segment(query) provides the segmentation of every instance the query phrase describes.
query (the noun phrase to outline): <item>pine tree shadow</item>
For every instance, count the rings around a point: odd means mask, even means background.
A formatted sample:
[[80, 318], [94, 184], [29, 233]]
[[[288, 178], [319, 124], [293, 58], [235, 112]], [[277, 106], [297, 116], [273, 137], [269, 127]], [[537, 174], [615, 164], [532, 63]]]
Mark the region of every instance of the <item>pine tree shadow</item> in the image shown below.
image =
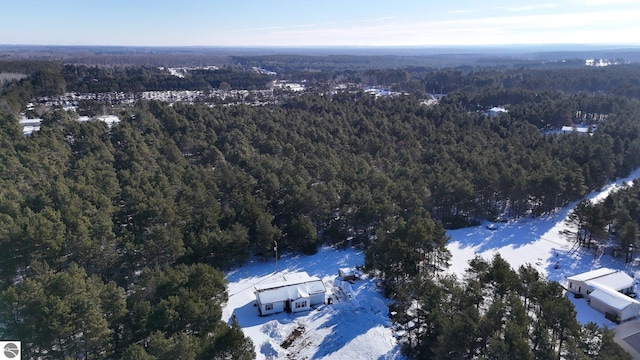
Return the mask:
[[[321, 331], [328, 328], [330, 332], [322, 341], [312, 359], [331, 358], [337, 352], [352, 342], [360, 336], [377, 329], [388, 328], [391, 324], [388, 315], [388, 306], [381, 298], [372, 296], [367, 289], [375, 288], [375, 285], [369, 280], [362, 280], [350, 293], [351, 297], [347, 296], [341, 302], [325, 307], [326, 312], [331, 311], [331, 316], [315, 331]], [[326, 316], [326, 313], [318, 313], [312, 316], [317, 317]]]

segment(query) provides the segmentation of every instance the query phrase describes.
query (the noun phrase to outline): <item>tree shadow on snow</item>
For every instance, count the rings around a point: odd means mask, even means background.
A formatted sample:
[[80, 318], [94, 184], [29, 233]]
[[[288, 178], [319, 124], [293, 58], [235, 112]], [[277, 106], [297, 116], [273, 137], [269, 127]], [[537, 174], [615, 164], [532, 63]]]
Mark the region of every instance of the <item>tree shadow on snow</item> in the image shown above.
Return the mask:
[[240, 307], [234, 309], [233, 313], [240, 327], [252, 327], [258, 325], [264, 324], [272, 320], [276, 319], [276, 314], [268, 316], [259, 316], [259, 312], [255, 301], [250, 301], [252, 302], [247, 303]]
[[[460, 248], [474, 247], [476, 252], [480, 253], [488, 250], [497, 249], [506, 246], [511, 245], [515, 248], [534, 242], [542, 238], [553, 228], [564, 221], [580, 200], [579, 200], [560, 208], [558, 208], [556, 212], [543, 215], [535, 218], [527, 217], [505, 223], [497, 224], [497, 228], [493, 229], [488, 229], [489, 222], [484, 222], [479, 226], [447, 231], [447, 235], [451, 237], [450, 242], [460, 242]], [[627, 177], [606, 185], [602, 189], [594, 191], [586, 195], [584, 199], [595, 201], [603, 200], [611, 190], [629, 183], [632, 180], [640, 177], [640, 169], [636, 169]]]
[[[388, 317], [388, 306], [379, 294], [373, 294], [365, 289], [371, 289], [376, 287], [372, 283], [364, 284], [368, 280], [364, 280], [352, 294], [352, 297], [325, 307], [324, 312], [330, 311], [333, 314], [323, 324], [316, 328], [316, 330], [328, 329], [332, 331], [323, 339], [312, 359], [330, 358], [332, 354], [338, 351], [353, 341], [358, 337], [365, 334], [376, 327], [390, 327], [391, 323]], [[311, 315], [316, 318], [326, 316], [326, 313], [320, 312]]]
[[536, 218], [524, 218], [506, 223], [500, 223], [496, 229], [491, 230], [487, 228], [488, 223], [484, 223], [479, 226], [448, 231], [447, 234], [450, 238], [449, 242], [459, 242], [461, 248], [473, 247], [479, 253], [512, 245], [515, 249], [516, 248], [532, 243], [540, 239], [559, 223], [564, 220], [573, 207], [561, 209], [555, 213], [546, 215]]

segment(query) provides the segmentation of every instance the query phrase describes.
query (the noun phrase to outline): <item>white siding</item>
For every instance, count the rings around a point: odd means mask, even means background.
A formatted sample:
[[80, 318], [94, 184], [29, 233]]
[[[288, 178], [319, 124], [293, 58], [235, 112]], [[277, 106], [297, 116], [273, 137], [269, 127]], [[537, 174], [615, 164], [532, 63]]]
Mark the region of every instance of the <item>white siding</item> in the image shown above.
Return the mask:
[[640, 310], [638, 304], [633, 303], [624, 308], [620, 310], [616, 309], [612, 307], [608, 304], [596, 298], [590, 298], [590, 305], [597, 310], [603, 313], [607, 313], [616, 314], [620, 321], [624, 321], [635, 318], [639, 314]]
[[592, 289], [583, 281], [575, 280], [569, 280], [569, 285], [568, 287], [569, 291], [575, 294], [580, 294], [584, 296], [588, 296], [588, 292]]
[[306, 311], [310, 310], [310, 300], [308, 299], [298, 299], [300, 300], [292, 301], [291, 304], [291, 310], [293, 313], [302, 311]]
[[312, 294], [310, 296], [310, 305], [314, 305], [323, 304], [325, 303], [325, 294], [323, 291], [322, 293]]
[[[282, 302], [275, 302], [277, 303], [259, 304], [260, 312], [261, 315], [267, 315], [282, 312], [284, 311], [284, 303]], [[272, 306], [270, 310], [266, 309], [270, 306], [268, 305]]]

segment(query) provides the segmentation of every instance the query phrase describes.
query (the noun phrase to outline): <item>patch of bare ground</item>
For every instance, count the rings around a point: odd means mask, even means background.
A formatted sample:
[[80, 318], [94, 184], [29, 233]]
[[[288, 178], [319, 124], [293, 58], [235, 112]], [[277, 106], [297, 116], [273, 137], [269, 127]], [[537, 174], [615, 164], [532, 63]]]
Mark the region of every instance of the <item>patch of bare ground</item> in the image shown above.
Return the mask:
[[280, 346], [285, 349], [288, 349], [295, 341], [298, 338], [305, 332], [305, 327], [301, 325], [300, 325], [290, 333], [288, 337], [282, 342]]

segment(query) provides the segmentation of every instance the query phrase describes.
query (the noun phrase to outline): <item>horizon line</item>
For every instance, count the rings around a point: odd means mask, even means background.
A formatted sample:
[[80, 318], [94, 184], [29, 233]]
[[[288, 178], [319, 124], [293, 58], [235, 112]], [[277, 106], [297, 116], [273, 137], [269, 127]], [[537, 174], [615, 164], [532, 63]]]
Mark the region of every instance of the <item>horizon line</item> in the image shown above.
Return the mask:
[[565, 46], [578, 47], [635, 48], [640, 49], [640, 44], [626, 43], [613, 44], [609, 43], [517, 43], [495, 44], [442, 44], [402, 45], [295, 45], [129, 45], [107, 44], [16, 44], [0, 43], [0, 47], [89, 47], [134, 48], [192, 48], [233, 49], [316, 49], [328, 48], [355, 49], [361, 48], [366, 49], [400, 49], [407, 48], [411, 49], [422, 48], [492, 48], [515, 47], [561, 47]]

